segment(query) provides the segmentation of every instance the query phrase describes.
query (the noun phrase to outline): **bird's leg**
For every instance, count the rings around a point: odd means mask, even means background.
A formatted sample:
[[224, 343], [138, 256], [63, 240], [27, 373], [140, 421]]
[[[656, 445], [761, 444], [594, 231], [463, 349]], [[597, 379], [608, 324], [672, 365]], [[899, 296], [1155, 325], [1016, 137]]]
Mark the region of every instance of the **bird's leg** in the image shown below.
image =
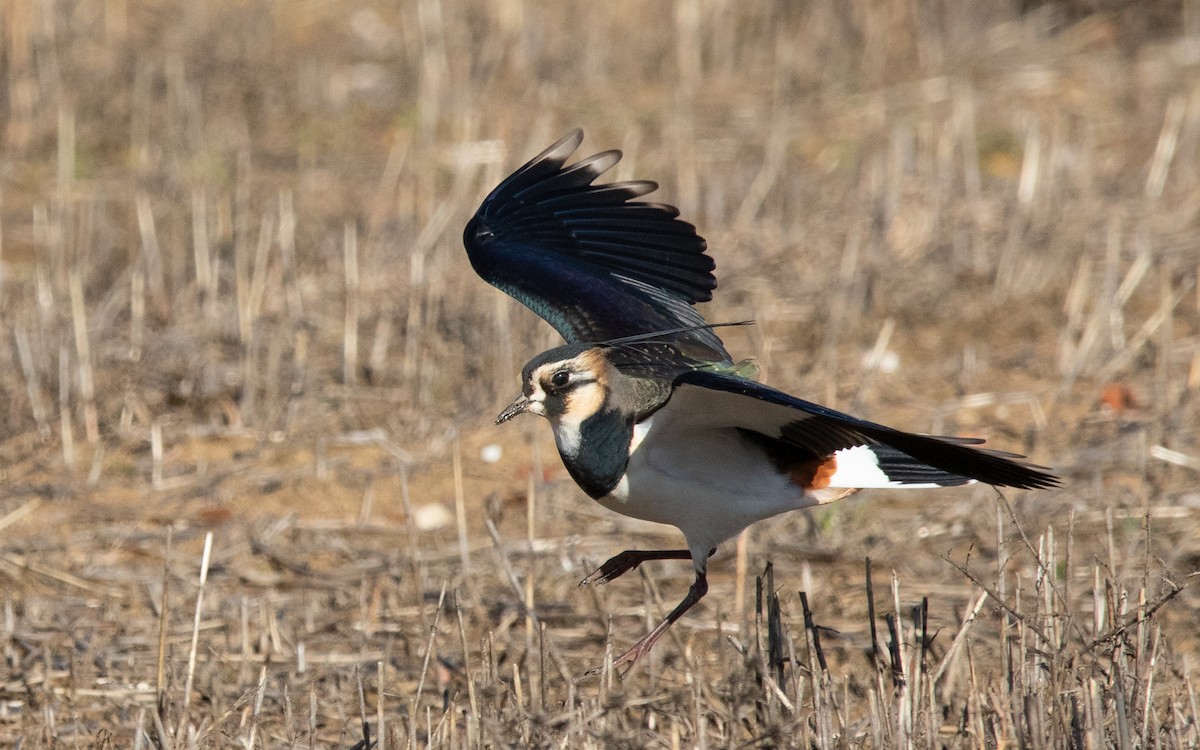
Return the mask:
[[581, 581], [579, 585], [582, 586], [593, 583], [606, 583], [636, 568], [645, 561], [674, 559], [691, 560], [690, 550], [683, 550], [626, 550], [612, 557]]
[[622, 677], [630, 671], [638, 660], [650, 651], [655, 643], [680, 617], [701, 600], [708, 590], [705, 569], [699, 569], [696, 573], [696, 578], [683, 600], [665, 617], [667, 618], [612, 663], [614, 668], [625, 667], [618, 672]]
[[[612, 557], [581, 581], [579, 587], [593, 583], [606, 583], [636, 568], [643, 562], [654, 560], [691, 560], [692, 556], [689, 550], [626, 550]], [[714, 547], [709, 553], [710, 557], [717, 551]]]

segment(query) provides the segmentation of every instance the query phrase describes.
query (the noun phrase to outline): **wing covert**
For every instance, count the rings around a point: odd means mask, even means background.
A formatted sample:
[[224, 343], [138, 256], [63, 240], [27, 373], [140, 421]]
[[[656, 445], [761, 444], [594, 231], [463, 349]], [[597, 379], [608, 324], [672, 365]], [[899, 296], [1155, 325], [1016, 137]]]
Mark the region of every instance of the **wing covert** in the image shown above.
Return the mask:
[[[884, 446], [939, 472], [995, 485], [1026, 489], [1051, 488], [1060, 485], [1059, 478], [1011, 453], [974, 447], [984, 441], [978, 439], [929, 436], [905, 432], [854, 417], [789, 395], [765, 385], [731, 375], [708, 371], [685, 372], [675, 379], [665, 416], [693, 427], [726, 427], [752, 431], [820, 457], [858, 446]], [[876, 451], [876, 458], [882, 462], [890, 460], [910, 475], [909, 481], [918, 482], [932, 475], [918, 465], [903, 461], [889, 451]]]

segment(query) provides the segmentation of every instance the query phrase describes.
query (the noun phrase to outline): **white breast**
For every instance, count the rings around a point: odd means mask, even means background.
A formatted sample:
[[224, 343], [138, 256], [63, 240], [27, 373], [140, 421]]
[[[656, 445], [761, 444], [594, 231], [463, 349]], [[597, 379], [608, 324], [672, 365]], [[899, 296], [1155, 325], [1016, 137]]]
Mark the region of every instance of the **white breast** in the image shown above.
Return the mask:
[[752, 523], [785, 511], [816, 503], [777, 470], [760, 448], [732, 429], [689, 426], [674, 419], [666, 407], [634, 429], [631, 457], [624, 477], [610, 495], [599, 500], [606, 507], [629, 516], [676, 526], [685, 534], [692, 549], [707, 551]]

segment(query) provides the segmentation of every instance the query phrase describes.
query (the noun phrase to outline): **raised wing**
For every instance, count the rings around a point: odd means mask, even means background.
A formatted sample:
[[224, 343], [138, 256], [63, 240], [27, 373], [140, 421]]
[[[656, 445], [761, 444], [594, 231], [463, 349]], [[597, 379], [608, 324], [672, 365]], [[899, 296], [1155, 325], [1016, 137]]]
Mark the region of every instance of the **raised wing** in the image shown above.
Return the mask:
[[[974, 480], [988, 484], [1026, 489], [1059, 487], [1060, 479], [1042, 468], [1020, 460], [1019, 455], [974, 447], [984, 441], [976, 439], [928, 436], [908, 433], [857, 418], [791, 396], [762, 384], [722, 373], [696, 371], [683, 374], [676, 378], [669, 402], [659, 413], [676, 428], [733, 428], [742, 431], [746, 438], [759, 441], [783, 466], [794, 466], [836, 454], [854, 463], [854, 469], [842, 475], [866, 478], [861, 483], [837, 484], [831, 486], [950, 486]], [[655, 415], [655, 429], [661, 417]]]
[[[672, 206], [634, 200], [658, 188], [652, 181], [632, 181], [595, 185], [591, 184], [621, 159], [620, 151], [607, 151], [581, 160], [568, 167], [563, 164], [582, 142], [583, 132], [576, 129], [517, 170], [491, 191], [465, 229], [464, 244], [473, 268], [486, 281], [517, 299], [553, 326], [570, 343], [590, 343], [672, 329], [703, 326], [704, 320], [691, 305], [709, 300], [716, 285], [713, 260], [706, 253], [706, 243]], [[726, 363], [730, 357], [713, 331], [700, 328], [670, 336], [693, 358]]]

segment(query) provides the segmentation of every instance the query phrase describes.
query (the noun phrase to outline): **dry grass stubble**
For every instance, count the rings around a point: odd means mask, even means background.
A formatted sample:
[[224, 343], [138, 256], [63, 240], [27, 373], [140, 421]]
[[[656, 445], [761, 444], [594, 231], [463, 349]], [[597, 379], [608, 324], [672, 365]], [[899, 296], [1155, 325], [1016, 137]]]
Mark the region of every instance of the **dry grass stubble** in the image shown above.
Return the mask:
[[[0, 739], [25, 746], [355, 746], [603, 746], [1193, 746], [1200, 742], [1196, 693], [1200, 343], [1196, 196], [1200, 194], [1200, 105], [1191, 1], [1140, 15], [1119, 2], [1089, 16], [1069, 2], [1020, 14], [1002, 4], [808, 3], [794, 10], [681, 0], [671, 5], [471, 3], [138, 4], [84, 0], [73, 4], [12, 2], [0, 10], [6, 42], [0, 217], [0, 570], [3, 592]], [[587, 147], [625, 149], [616, 177], [654, 178], [709, 239], [722, 285], [708, 318], [759, 321], [726, 337], [737, 355], [759, 354], [768, 383], [911, 430], [979, 435], [1062, 470], [1064, 491], [1000, 496], [988, 489], [860, 496], [821, 512], [762, 523], [713, 561], [710, 596], [628, 681], [577, 678], [638, 636], [688, 584], [688, 566], [660, 563], [597, 590], [574, 587], [590, 568], [623, 547], [675, 544], [673, 532], [619, 518], [584, 500], [563, 474], [543, 424], [489, 425], [526, 358], [555, 342], [543, 325], [470, 274], [457, 234], [484, 191], [513, 166], [574, 124], [588, 128]], [[490, 444], [503, 448], [496, 464], [479, 459]]]

